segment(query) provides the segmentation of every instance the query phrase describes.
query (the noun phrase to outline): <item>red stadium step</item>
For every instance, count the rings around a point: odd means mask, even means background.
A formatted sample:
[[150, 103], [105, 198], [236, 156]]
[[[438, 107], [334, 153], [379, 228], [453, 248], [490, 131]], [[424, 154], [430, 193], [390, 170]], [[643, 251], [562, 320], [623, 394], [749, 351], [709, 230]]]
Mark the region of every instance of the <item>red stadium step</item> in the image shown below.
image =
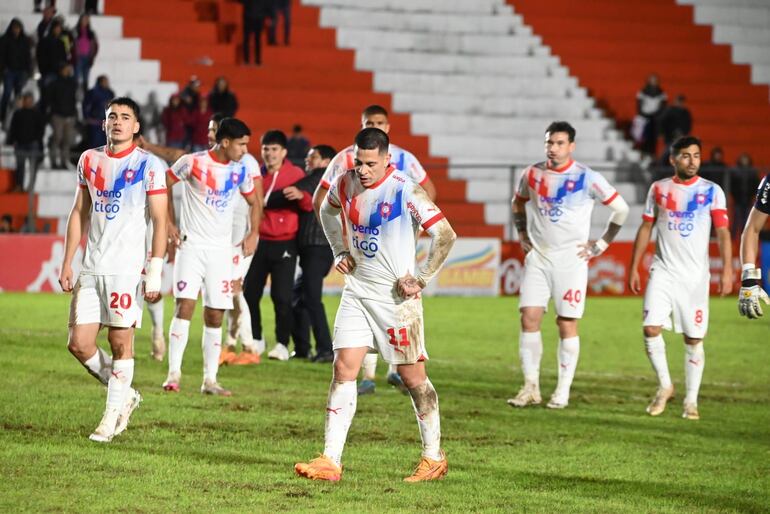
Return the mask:
[[15, 187], [14, 171], [9, 169], [0, 169], [0, 194], [7, 193], [11, 191]]
[[[5, 214], [25, 216], [28, 214], [29, 204], [29, 195], [25, 193], [6, 193], [0, 195], [0, 215]], [[38, 199], [38, 195], [35, 195], [34, 202], [35, 211], [37, 209]]]

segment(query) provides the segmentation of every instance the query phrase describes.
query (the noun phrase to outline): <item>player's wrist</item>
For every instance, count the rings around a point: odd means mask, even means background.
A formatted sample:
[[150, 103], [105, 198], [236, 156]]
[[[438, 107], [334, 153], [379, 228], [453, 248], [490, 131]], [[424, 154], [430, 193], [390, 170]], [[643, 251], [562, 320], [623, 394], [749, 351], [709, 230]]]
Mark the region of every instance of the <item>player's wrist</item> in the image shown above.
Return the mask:
[[741, 287], [750, 287], [759, 286], [761, 282], [761, 270], [756, 268], [752, 266], [748, 268], [744, 266], [741, 277]]
[[609, 246], [609, 243], [604, 240], [605, 239], [601, 238], [597, 240], [596, 240], [593, 245], [592, 250], [595, 256], [599, 255], [605, 251]]
[[419, 276], [417, 276], [416, 279], [417, 283], [420, 287], [421, 289], [425, 289], [425, 288], [427, 285], [427, 283], [423, 277]]

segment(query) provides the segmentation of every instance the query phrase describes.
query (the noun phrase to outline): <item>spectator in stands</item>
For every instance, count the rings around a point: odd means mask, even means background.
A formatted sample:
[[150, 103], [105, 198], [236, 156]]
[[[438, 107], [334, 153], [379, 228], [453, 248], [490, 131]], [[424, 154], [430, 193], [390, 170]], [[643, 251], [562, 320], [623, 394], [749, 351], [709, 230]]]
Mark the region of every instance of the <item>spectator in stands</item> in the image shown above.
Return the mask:
[[182, 106], [181, 98], [179, 94], [175, 94], [170, 97], [169, 104], [163, 111], [161, 116], [166, 136], [166, 146], [181, 149], [185, 147], [186, 127], [188, 122], [189, 114], [186, 108]]
[[56, 14], [56, 9], [54, 5], [49, 5], [43, 9], [42, 14], [43, 16], [37, 27], [36, 31], [37, 37], [37, 41], [39, 42], [49, 34], [52, 25]]
[[188, 83], [179, 95], [182, 101], [183, 106], [190, 112], [194, 112], [197, 108], [201, 98], [200, 89], [201, 82], [196, 75], [192, 75]]
[[9, 214], [4, 214], [0, 220], [0, 233], [13, 233], [12, 222], [12, 216]]
[[210, 148], [208, 133], [209, 122], [214, 114], [209, 107], [207, 97], [202, 97], [199, 102], [198, 109], [189, 115], [188, 124], [191, 130], [191, 139], [192, 151], [195, 152], [206, 150]]
[[88, 14], [94, 14], [94, 15], [98, 14], [98, 0], [85, 0], [84, 5], [84, 12]]
[[213, 112], [221, 113], [226, 117], [233, 117], [236, 113], [239, 107], [236, 95], [229, 90], [229, 84], [225, 76], [217, 78], [214, 86], [208, 96], [208, 100], [209, 106]]
[[239, 0], [243, 5], [243, 15], [242, 19], [243, 27], [243, 62], [246, 66], [250, 64], [250, 56], [251, 40], [254, 39], [255, 53], [255, 58], [254, 62], [257, 66], [261, 65], [261, 37], [266, 19], [271, 17], [273, 14], [272, 0]]
[[310, 149], [310, 141], [302, 134], [302, 126], [298, 124], [294, 124], [292, 131], [292, 135], [287, 142], [287, 157], [292, 163], [298, 166], [304, 166], [306, 158]]
[[101, 75], [97, 78], [95, 86], [86, 92], [82, 107], [83, 115], [83, 119], [86, 126], [86, 132], [87, 148], [96, 148], [106, 144], [106, 136], [103, 127], [107, 103], [115, 97], [115, 93], [110, 87], [107, 75]]
[[711, 151], [709, 160], [702, 164], [699, 174], [701, 177], [716, 183], [722, 187], [726, 194], [729, 194], [729, 181], [726, 179], [727, 175], [727, 165], [724, 159], [724, 154], [722, 148], [716, 145]]
[[278, 18], [280, 14], [283, 22], [283, 27], [284, 45], [287, 46], [290, 44], [291, 6], [291, 0], [273, 0], [273, 12], [271, 17], [272, 19], [269, 27], [268, 40], [270, 45], [277, 45], [277, 36], [276, 38]]
[[30, 91], [23, 94], [21, 107], [14, 112], [6, 139], [6, 144], [13, 146], [16, 160], [15, 185], [14, 192], [24, 192], [24, 183], [26, 164], [29, 161], [31, 179], [30, 186], [32, 186], [38, 163], [42, 160], [42, 144], [45, 127], [45, 120], [43, 115], [35, 106], [34, 96]]
[[667, 99], [666, 93], [661, 89], [657, 75], [651, 74], [648, 78], [644, 86], [637, 94], [637, 114], [646, 120], [640, 147], [641, 152], [651, 158], [655, 158], [657, 146], [659, 117], [666, 105]]
[[54, 18], [50, 26], [48, 34], [38, 42], [36, 50], [36, 57], [40, 74], [39, 87], [41, 93], [40, 102], [40, 109], [45, 112], [47, 109], [47, 91], [50, 84], [55, 80], [62, 65], [67, 62], [67, 51], [62, 36], [63, 26], [59, 18]]
[[17, 98], [32, 71], [31, 50], [31, 43], [29, 37], [25, 34], [22, 22], [17, 18], [13, 18], [0, 40], [0, 70], [3, 81], [3, 91], [0, 103], [0, 120], [5, 124], [8, 105], [12, 95]]
[[678, 137], [689, 135], [692, 127], [692, 116], [685, 104], [685, 96], [681, 94], [676, 96], [674, 102], [666, 107], [661, 114], [660, 123], [662, 133], [664, 141], [667, 147], [675, 141]]
[[53, 169], [68, 169], [70, 165], [70, 150], [75, 140], [77, 108], [77, 91], [78, 87], [73, 68], [71, 64], [64, 64], [60, 69], [58, 77], [49, 85], [47, 93], [48, 103], [47, 105], [53, 131], [50, 153], [51, 165]]
[[150, 139], [156, 141], [162, 141], [163, 124], [161, 117], [162, 110], [158, 102], [156, 93], [153, 91], [148, 94], [147, 103], [141, 106], [141, 125], [143, 134]]
[[75, 32], [74, 51], [74, 60], [76, 76], [84, 91], [88, 88], [90, 70], [93, 65], [96, 56], [98, 52], [98, 40], [90, 25], [90, 17], [87, 13], [80, 16]]
[[749, 154], [744, 152], [739, 157], [735, 166], [728, 171], [729, 181], [729, 191], [732, 196], [734, 208], [731, 231], [733, 238], [739, 237], [742, 231], [754, 202], [759, 184], [759, 176], [758, 171], [754, 168], [752, 159]]

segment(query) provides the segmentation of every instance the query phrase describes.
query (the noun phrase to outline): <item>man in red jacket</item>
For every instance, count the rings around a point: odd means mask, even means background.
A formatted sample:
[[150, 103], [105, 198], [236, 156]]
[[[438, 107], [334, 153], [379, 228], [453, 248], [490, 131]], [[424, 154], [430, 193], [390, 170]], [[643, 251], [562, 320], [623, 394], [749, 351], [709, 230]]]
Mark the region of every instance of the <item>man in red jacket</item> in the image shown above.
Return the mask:
[[[290, 357], [288, 346], [293, 322], [292, 309], [292, 293], [297, 257], [296, 236], [299, 225], [299, 211], [312, 212], [312, 195], [291, 186], [305, 176], [304, 171], [287, 160], [287, 137], [282, 131], [272, 130], [262, 135], [261, 144], [263, 187], [265, 192], [263, 216], [259, 228], [259, 244], [244, 282], [244, 294], [251, 313], [252, 330], [256, 348], [264, 348], [263, 337], [259, 304], [268, 276], [271, 278], [271, 298], [274, 304], [276, 325], [276, 345], [268, 354], [268, 358], [285, 361]], [[292, 200], [292, 206], [286, 207], [285, 202], [274, 202], [278, 199]]]

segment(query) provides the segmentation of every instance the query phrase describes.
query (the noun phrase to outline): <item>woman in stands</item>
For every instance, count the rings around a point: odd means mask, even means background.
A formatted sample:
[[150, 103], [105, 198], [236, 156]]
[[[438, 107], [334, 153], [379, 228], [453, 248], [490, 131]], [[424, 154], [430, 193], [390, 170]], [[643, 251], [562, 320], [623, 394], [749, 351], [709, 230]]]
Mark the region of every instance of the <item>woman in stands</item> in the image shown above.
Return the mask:
[[88, 90], [90, 69], [93, 65], [96, 56], [98, 52], [98, 40], [90, 25], [90, 16], [87, 14], [82, 14], [79, 19], [75, 31], [75, 39], [73, 51], [76, 78], [84, 91]]

